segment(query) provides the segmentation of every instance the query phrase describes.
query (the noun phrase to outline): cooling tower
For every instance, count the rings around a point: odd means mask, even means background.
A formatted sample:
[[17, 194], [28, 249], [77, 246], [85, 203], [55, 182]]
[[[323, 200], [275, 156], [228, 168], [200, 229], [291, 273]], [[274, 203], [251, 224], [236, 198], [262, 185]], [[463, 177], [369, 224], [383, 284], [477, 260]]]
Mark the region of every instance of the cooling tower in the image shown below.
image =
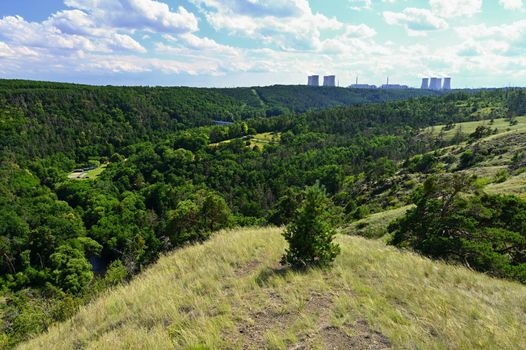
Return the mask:
[[318, 75], [308, 76], [308, 86], [319, 86], [319, 77]]
[[323, 86], [334, 87], [336, 86], [336, 77], [333, 75], [329, 75], [331, 76], [324, 76], [324, 81]]
[[422, 81], [421, 89], [429, 89], [429, 78], [423, 78]]
[[442, 86], [442, 80], [443, 79], [434, 77], [430, 79], [430, 84], [429, 88], [432, 90], [441, 90]]
[[443, 89], [444, 90], [451, 90], [451, 78], [444, 78]]

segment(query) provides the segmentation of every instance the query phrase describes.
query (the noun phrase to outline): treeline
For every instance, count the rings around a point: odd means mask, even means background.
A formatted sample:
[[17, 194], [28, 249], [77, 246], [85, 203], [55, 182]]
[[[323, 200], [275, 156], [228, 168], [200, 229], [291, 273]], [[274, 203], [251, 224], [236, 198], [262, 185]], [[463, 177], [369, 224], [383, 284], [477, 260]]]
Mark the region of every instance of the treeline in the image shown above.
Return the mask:
[[333, 107], [386, 102], [426, 96], [439, 96], [443, 93], [428, 90], [410, 89], [377, 90], [359, 89], [354, 89], [335, 87], [313, 87], [298, 85], [274, 85], [276, 86], [246, 88], [224, 89], [219, 90], [226, 95], [230, 96], [237, 100], [242, 101], [251, 107], [258, 108], [262, 106], [268, 106], [266, 113], [269, 116], [277, 115], [289, 112], [296, 113], [302, 113], [311, 110], [333, 108]]

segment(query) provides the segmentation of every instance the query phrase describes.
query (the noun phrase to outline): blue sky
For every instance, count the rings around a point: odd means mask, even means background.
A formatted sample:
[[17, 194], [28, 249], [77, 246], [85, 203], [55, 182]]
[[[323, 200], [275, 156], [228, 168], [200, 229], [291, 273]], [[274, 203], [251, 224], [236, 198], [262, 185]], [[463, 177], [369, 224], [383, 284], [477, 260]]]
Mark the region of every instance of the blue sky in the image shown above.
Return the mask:
[[526, 86], [526, 0], [44, 0], [0, 1], [0, 77], [74, 82], [94, 84], [138, 85], [241, 86], [281, 84], [304, 84], [308, 74], [336, 74], [341, 86], [350, 85], [358, 76], [360, 83], [382, 84], [389, 75], [390, 81], [418, 87], [422, 76], [452, 76], [454, 87]]

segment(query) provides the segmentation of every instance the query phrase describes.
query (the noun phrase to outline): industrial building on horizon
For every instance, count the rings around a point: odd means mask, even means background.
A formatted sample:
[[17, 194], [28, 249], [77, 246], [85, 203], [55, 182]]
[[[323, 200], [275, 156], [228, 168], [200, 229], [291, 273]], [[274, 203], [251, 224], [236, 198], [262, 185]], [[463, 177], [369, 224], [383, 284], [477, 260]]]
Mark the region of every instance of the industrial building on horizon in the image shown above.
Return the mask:
[[[335, 87], [336, 85], [336, 76], [334, 75], [323, 76], [323, 86], [328, 87]], [[308, 81], [307, 85], [310, 86], [316, 87], [320, 86], [320, 76], [318, 75], [311, 75], [313, 76], [308, 76]]]
[[308, 86], [319, 86], [319, 75], [311, 75], [313, 76], [308, 76]]
[[[432, 77], [430, 78], [422, 78], [421, 89], [438, 91], [443, 90], [452, 90], [451, 83], [452, 79], [449, 77], [444, 78]], [[396, 84], [391, 84], [388, 76], [386, 84], [380, 85], [380, 86], [365, 84], [358, 84], [358, 76], [356, 79], [356, 84], [349, 85], [349, 88], [358, 89], [409, 89], [413, 88], [406, 85]], [[323, 87], [336, 87], [337, 85], [335, 75], [328, 75], [323, 77]], [[313, 87], [320, 87], [320, 75], [310, 75], [308, 79], [307, 85]]]
[[442, 80], [442, 78], [432, 77], [430, 78], [423, 78], [422, 80], [421, 89], [425, 89], [438, 91], [443, 90], [451, 90], [451, 78], [447, 77]]
[[453, 89], [451, 87], [451, 78], [447, 77], [448, 78], [444, 78], [444, 81], [442, 89], [445, 90], [449, 90]]
[[376, 85], [362, 84], [353, 84], [349, 87], [351, 88], [358, 89], [377, 89], [377, 87]]
[[328, 87], [335, 87], [336, 85], [336, 76], [334, 75], [330, 75], [328, 76], [324, 76], [324, 79], [323, 86]]

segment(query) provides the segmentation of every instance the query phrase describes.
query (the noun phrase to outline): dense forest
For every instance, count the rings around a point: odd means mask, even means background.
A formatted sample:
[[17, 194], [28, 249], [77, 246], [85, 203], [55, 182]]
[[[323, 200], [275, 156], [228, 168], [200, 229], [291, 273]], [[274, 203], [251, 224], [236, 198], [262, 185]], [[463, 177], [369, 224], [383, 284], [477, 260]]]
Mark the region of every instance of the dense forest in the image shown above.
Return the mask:
[[[103, 87], [18, 81], [0, 81], [0, 287], [7, 301], [1, 304], [0, 344], [13, 345], [54, 322], [69, 317], [77, 307], [105, 288], [127, 279], [157, 260], [160, 254], [192, 242], [204, 241], [217, 229], [238, 226], [286, 224], [301, 201], [305, 186], [321, 183], [334, 204], [333, 211], [341, 224], [358, 220], [371, 213], [415, 203], [417, 208], [392, 226], [393, 244], [416, 249], [432, 257], [468, 262], [481, 271], [526, 282], [526, 228], [513, 226], [513, 222], [526, 222], [524, 200], [517, 197], [496, 198], [471, 191], [473, 180], [454, 193], [454, 213], [462, 212], [464, 227], [457, 226], [458, 217], [448, 218], [452, 232], [463, 232], [473, 226], [473, 208], [478, 208], [484, 227], [474, 233], [481, 244], [468, 246], [463, 236], [452, 242], [438, 232], [432, 237], [422, 237], [423, 231], [435, 226], [437, 217], [432, 215], [420, 231], [411, 231], [415, 220], [443, 205], [435, 180], [407, 185], [414, 195], [397, 195], [392, 179], [405, 173], [431, 174], [437, 172], [440, 155], [429, 153], [482, 135], [457, 135], [449, 139], [429, 131], [431, 126], [504, 118], [512, 125], [515, 117], [526, 113], [526, 93], [521, 90], [501, 90], [474, 92], [454, 92], [436, 97], [417, 90], [376, 91], [277, 86], [261, 88], [217, 89], [123, 87]], [[95, 176], [79, 179], [67, 175], [79, 168], [104, 170]], [[522, 171], [525, 154], [516, 153], [514, 172]], [[375, 195], [392, 191], [387, 199], [375, 200]], [[492, 210], [497, 227], [484, 214]], [[233, 122], [227, 125], [213, 125], [216, 120]], [[472, 167], [469, 158], [459, 171]], [[491, 235], [500, 237], [496, 244]]]
[[309, 89], [303, 86], [282, 86], [259, 88], [213, 89], [146, 87], [99, 87], [82, 85], [4, 80], [0, 80], [0, 108], [2, 127], [0, 131], [0, 150], [10, 150], [17, 155], [23, 155], [31, 159], [48, 156], [61, 152], [78, 161], [86, 160], [88, 156], [111, 155], [116, 149], [142, 141], [155, 141], [173, 132], [200, 126], [213, 125], [215, 120], [235, 122], [256, 117], [273, 116], [336, 106], [380, 102], [432, 94], [428, 91], [412, 90], [370, 92], [340, 88], [319, 88]]

